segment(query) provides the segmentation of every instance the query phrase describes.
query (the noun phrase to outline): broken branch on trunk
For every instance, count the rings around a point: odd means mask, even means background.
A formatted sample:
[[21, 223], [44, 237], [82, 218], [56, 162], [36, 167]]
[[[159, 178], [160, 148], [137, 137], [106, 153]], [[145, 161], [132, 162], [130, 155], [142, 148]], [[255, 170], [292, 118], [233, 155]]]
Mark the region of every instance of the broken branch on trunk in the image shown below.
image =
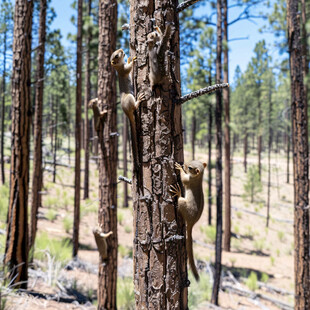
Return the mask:
[[132, 184], [132, 179], [129, 179], [123, 176], [119, 176], [118, 179], [120, 181], [127, 182], [125, 183]]
[[177, 9], [177, 13], [179, 13], [186, 9], [188, 7], [198, 2], [200, 0], [189, 0], [185, 1], [178, 5]]
[[179, 104], [182, 104], [192, 99], [196, 98], [205, 94], [209, 94], [218, 90], [229, 87], [229, 84], [227, 83], [223, 83], [221, 84], [217, 84], [209, 86], [193, 92], [184, 96], [183, 96], [177, 100], [178, 105]]

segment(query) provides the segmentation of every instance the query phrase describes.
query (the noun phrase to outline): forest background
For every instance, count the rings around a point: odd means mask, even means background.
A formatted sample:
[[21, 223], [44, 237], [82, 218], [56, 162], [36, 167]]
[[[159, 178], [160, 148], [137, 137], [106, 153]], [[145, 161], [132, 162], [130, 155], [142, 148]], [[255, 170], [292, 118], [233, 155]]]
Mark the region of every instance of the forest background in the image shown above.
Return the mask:
[[[222, 45], [229, 50], [230, 113], [232, 180], [232, 251], [223, 257], [226, 268], [222, 288], [221, 306], [236, 308], [245, 303], [249, 309], [267, 307], [274, 309], [286, 307], [291, 310], [293, 303], [292, 291], [294, 286], [293, 276], [293, 201], [291, 133], [289, 58], [287, 40], [286, 1], [258, 1], [234, 1], [229, 12], [229, 42]], [[35, 248], [33, 274], [31, 278], [33, 290], [49, 296], [65, 293], [74, 301], [90, 307], [96, 304], [96, 266], [98, 258], [92, 234], [84, 228], [90, 223], [96, 223], [98, 194], [98, 144], [94, 138], [95, 132], [90, 111], [89, 120], [91, 153], [89, 175], [89, 193], [85, 193], [86, 183], [82, 186], [81, 223], [83, 230], [81, 234], [80, 262], [70, 261], [72, 248], [71, 239], [72, 226], [75, 111], [75, 98], [77, 2], [48, 1], [43, 116], [44, 165], [43, 202], [39, 215], [38, 237]], [[201, 1], [182, 13], [180, 20], [182, 95], [215, 83], [216, 33], [216, 3]], [[5, 167], [5, 184], [1, 186], [0, 208], [2, 236], [1, 245], [5, 243], [6, 216], [8, 207], [11, 110], [11, 100], [10, 87], [12, 64], [13, 15], [8, 1], [1, 1], [0, 63], [5, 65], [0, 66], [1, 82], [5, 108], [4, 128], [3, 133], [4, 152], [1, 159]], [[185, 154], [185, 159], [197, 158], [207, 162], [208, 142], [215, 140], [214, 117], [211, 132], [208, 126], [215, 112], [215, 96], [203, 96], [182, 107]], [[196, 229], [195, 255], [204, 270], [213, 269], [216, 230], [215, 225], [215, 178], [215, 147], [211, 145], [211, 176], [206, 177], [204, 182], [205, 210], [201, 223]], [[92, 9], [88, 17], [86, 1], [84, 5], [83, 82], [86, 70], [85, 63], [86, 51], [90, 51], [90, 98], [97, 96], [98, 55], [98, 1], [92, 1]], [[118, 219], [120, 239], [119, 252], [121, 269], [132, 264], [132, 213], [130, 195], [119, 183], [119, 206]], [[202, 287], [192, 283], [193, 288], [189, 290], [190, 304], [193, 308], [205, 307], [211, 295], [212, 279], [210, 272], [206, 272]], [[129, 22], [129, 7], [125, 0], [118, 4], [118, 31], [117, 48], [122, 47], [129, 56], [128, 43], [129, 31], [121, 31], [121, 26]], [[133, 307], [133, 291], [127, 269], [121, 275], [118, 304], [125, 309]], [[118, 176], [124, 173], [124, 150], [122, 146], [125, 123], [119, 104], [117, 110], [119, 139]], [[36, 66], [35, 60], [39, 29], [39, 2], [34, 1], [32, 75], [33, 82]], [[8, 306], [15, 300], [25, 307], [34, 307], [30, 295], [14, 295], [13, 288], [5, 302]], [[246, 290], [247, 297], [233, 296], [226, 281], [235, 281]], [[36, 283], [47, 279], [48, 285], [42, 290]], [[82, 159], [82, 182], [85, 182], [84, 174], [84, 159]], [[127, 142], [126, 148], [130, 166], [130, 147]], [[82, 158], [86, 142], [82, 138]], [[84, 121], [86, 113], [85, 109], [81, 114]], [[261, 298], [257, 306], [253, 300]], [[265, 228], [271, 220], [271, 229]], [[31, 146], [36, 138], [31, 136]], [[35, 94], [33, 90], [32, 99], [33, 106]], [[84, 85], [81, 96], [85, 97]], [[85, 137], [83, 121], [82, 136]], [[53, 236], [53, 244], [48, 237]], [[210, 221], [210, 209], [213, 215]], [[2, 255], [5, 249], [1, 246]], [[55, 275], [53, 269], [56, 263]]]

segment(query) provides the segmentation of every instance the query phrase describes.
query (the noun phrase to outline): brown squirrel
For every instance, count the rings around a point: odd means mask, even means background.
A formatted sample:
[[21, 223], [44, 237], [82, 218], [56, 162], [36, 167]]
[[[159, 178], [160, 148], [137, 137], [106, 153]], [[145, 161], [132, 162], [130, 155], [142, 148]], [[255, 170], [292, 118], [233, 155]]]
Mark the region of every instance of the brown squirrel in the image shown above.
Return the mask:
[[184, 165], [185, 169], [183, 170], [181, 164], [175, 163], [175, 168], [180, 171], [181, 180], [185, 188], [185, 198], [181, 197], [181, 190], [179, 184], [170, 187], [170, 191], [174, 194], [173, 197], [178, 196], [178, 209], [182, 216], [186, 224], [187, 237], [186, 240], [186, 247], [190, 266], [196, 281], [199, 281], [199, 276], [195, 265], [193, 253], [193, 249], [192, 230], [194, 225], [200, 218], [202, 214], [204, 206], [204, 198], [202, 185], [204, 168], [208, 165], [199, 161], [194, 160]]
[[100, 121], [106, 116], [108, 112], [107, 110], [101, 111], [99, 110], [98, 103], [98, 98], [97, 98], [90, 100], [88, 103], [88, 108], [92, 108], [93, 109], [94, 119], [95, 129], [97, 132], [99, 131]]
[[154, 90], [155, 85], [160, 85], [167, 74], [165, 68], [165, 50], [166, 52], [168, 42], [174, 29], [171, 24], [167, 24], [164, 34], [162, 32], [159, 27], [154, 28], [157, 30], [148, 34], [147, 39], [148, 46], [149, 52], [149, 56], [150, 72], [149, 77], [151, 89]]
[[120, 49], [114, 52], [111, 56], [110, 60], [112, 65], [118, 73], [119, 81], [119, 85], [121, 101], [121, 105], [124, 112], [127, 116], [130, 122], [131, 131], [132, 139], [133, 143], [132, 144], [134, 164], [138, 164], [138, 149], [136, 131], [136, 125], [134, 112], [139, 106], [141, 102], [145, 100], [145, 96], [143, 93], [138, 96], [138, 100], [137, 101], [133, 95], [132, 84], [130, 73], [133, 67], [133, 64], [136, 59], [136, 56], [132, 59], [129, 57], [126, 64], [124, 60], [125, 56], [124, 50]]

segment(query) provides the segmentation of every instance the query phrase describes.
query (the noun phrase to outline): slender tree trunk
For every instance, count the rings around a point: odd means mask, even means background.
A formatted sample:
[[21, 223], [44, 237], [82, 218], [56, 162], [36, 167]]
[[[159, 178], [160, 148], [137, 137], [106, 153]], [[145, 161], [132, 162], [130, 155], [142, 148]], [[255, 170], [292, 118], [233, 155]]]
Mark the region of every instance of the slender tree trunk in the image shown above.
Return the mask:
[[77, 42], [77, 49], [76, 72], [76, 109], [75, 144], [75, 179], [74, 212], [73, 235], [73, 257], [76, 257], [78, 253], [79, 239], [80, 210], [80, 162], [81, 140], [81, 127], [82, 123], [81, 119], [82, 85], [82, 36], [83, 14], [83, 0], [78, 0], [78, 9]]
[[68, 161], [69, 167], [71, 164], [71, 145], [70, 140], [71, 132], [70, 128], [71, 122], [71, 98], [70, 81], [68, 84], [69, 89], [68, 90], [68, 111], [67, 115], [68, 119], [67, 129], [68, 141]]
[[[123, 151], [122, 149], [123, 155], [123, 163], [124, 177], [128, 178], [127, 177], [128, 166], [127, 163], [127, 149], [128, 131], [127, 117], [124, 113], [123, 116], [123, 142], [122, 140], [123, 146]], [[127, 182], [123, 182], [123, 188], [124, 194], [123, 207], [126, 208], [128, 207], [128, 186]]]
[[32, 191], [31, 219], [31, 223], [29, 243], [29, 249], [33, 249], [37, 228], [37, 217], [38, 211], [41, 206], [41, 193], [43, 181], [42, 180], [43, 176], [42, 169], [42, 119], [43, 103], [44, 81], [44, 61], [45, 49], [46, 27], [46, 17], [47, 5], [46, 0], [40, 0], [40, 7], [39, 46], [37, 51], [36, 68], [37, 68], [36, 75], [35, 109], [34, 124], [34, 149], [33, 168]]
[[15, 4], [14, 37], [13, 47], [12, 90], [12, 133], [11, 156], [10, 183], [10, 193], [7, 222], [7, 227], [6, 246], [4, 259], [4, 263], [7, 267], [9, 272], [9, 281], [16, 287], [27, 288], [28, 272], [28, 254], [29, 250], [28, 245], [28, 210], [29, 164], [29, 118], [31, 107], [30, 101], [31, 91], [30, 84], [31, 78], [30, 74], [31, 70], [31, 39], [32, 21], [33, 1], [16, 0]]
[[56, 100], [56, 104], [55, 127], [55, 134], [54, 143], [53, 160], [53, 183], [56, 183], [57, 167], [57, 151], [58, 127], [58, 106], [59, 104], [58, 99], [59, 101], [58, 97]]
[[192, 135], [191, 139], [192, 149], [192, 160], [196, 159], [195, 158], [195, 151], [196, 129], [196, 116], [194, 111], [192, 118], [192, 133], [191, 131]]
[[[130, 11], [130, 36], [131, 56], [137, 56], [133, 79], [135, 90], [135, 97], [143, 92], [148, 100], [142, 103], [136, 116], [137, 128], [140, 136], [138, 140], [139, 158], [138, 169], [134, 170], [132, 191], [133, 195], [135, 232], [134, 245], [134, 275], [135, 291], [140, 293], [135, 295], [136, 301], [136, 309], [187, 309], [187, 276], [184, 222], [181, 216], [177, 213], [176, 204], [169, 191], [171, 184], [175, 184], [177, 180], [174, 167], [175, 161], [183, 163], [183, 139], [181, 115], [181, 106], [175, 103], [175, 98], [180, 98], [180, 74], [179, 25], [177, 10], [178, 0], [132, 0]], [[146, 44], [147, 34], [154, 30], [153, 24], [164, 30], [166, 23], [173, 23], [175, 28], [167, 48], [172, 52], [171, 64], [167, 69], [167, 74], [164, 78], [163, 83], [164, 87], [156, 86], [152, 95], [150, 87], [146, 87], [145, 83], [148, 79], [149, 71], [146, 55], [147, 48]], [[172, 77], [171, 81], [168, 76]]]
[[[225, 109], [225, 127], [224, 134], [225, 164], [225, 199], [225, 218], [224, 241], [224, 250], [230, 252], [231, 226], [231, 185], [230, 178], [231, 174], [230, 151], [230, 103], [229, 88], [223, 90], [223, 101]], [[228, 16], [227, 0], [223, 0], [223, 39], [225, 43], [224, 54], [224, 83], [228, 83], [228, 39], [227, 14]]]
[[[91, 94], [90, 71], [90, 47], [91, 35], [91, 31], [88, 31], [86, 41], [86, 45], [85, 68], [85, 82], [84, 105], [84, 118], [85, 116], [84, 125], [84, 138], [85, 156], [84, 161], [85, 159], [84, 176], [84, 199], [87, 199], [89, 196], [89, 153], [89, 133], [88, 110], [88, 103], [91, 98]], [[88, 16], [91, 16], [91, 11], [92, 1], [88, 0]]]
[[187, 129], [186, 122], [187, 121], [183, 120], [183, 133], [184, 145], [188, 144], [187, 143]]
[[208, 132], [208, 224], [211, 225], [212, 223], [212, 164], [211, 160], [212, 152], [212, 115], [213, 111], [212, 110], [212, 105], [210, 101], [209, 103], [209, 113]]
[[258, 136], [257, 140], [258, 144], [257, 146], [258, 156], [258, 167], [259, 177], [261, 181], [261, 162], [262, 144], [262, 132], [261, 134], [262, 128], [262, 116], [261, 105], [260, 96], [259, 94], [258, 109]]
[[7, 40], [7, 33], [8, 32], [4, 31], [3, 44], [3, 65], [2, 86], [2, 99], [1, 120], [1, 155], [0, 153], [1, 159], [1, 172], [2, 184], [6, 183], [5, 182], [4, 160], [4, 132], [5, 112], [5, 103], [6, 83], [6, 64]]
[[295, 309], [310, 309], [309, 264], [309, 181], [308, 140], [307, 107], [303, 78], [303, 68], [300, 23], [300, 13], [298, 7], [298, 1], [291, 0], [287, 0], [287, 10], [288, 38], [290, 57], [291, 93], [292, 132], [293, 154], [294, 180], [294, 218], [295, 266]]
[[107, 109], [108, 113], [104, 125], [101, 120], [98, 133], [100, 146], [99, 175], [99, 196], [100, 202], [98, 214], [98, 224], [101, 226], [104, 233], [113, 232], [111, 236], [107, 238], [108, 256], [104, 261], [100, 260], [99, 269], [98, 300], [98, 309], [116, 309], [116, 293], [117, 271], [117, 248], [118, 244], [117, 227], [117, 181], [116, 177], [117, 171], [117, 136], [111, 134], [117, 132], [116, 93], [116, 78], [115, 71], [112, 67], [110, 61], [110, 56], [116, 48], [117, 18], [117, 0], [108, 1], [99, 0], [99, 39], [98, 88], [99, 110]]
[[[291, 141], [290, 134], [290, 128], [289, 124], [287, 124], [286, 129], [286, 144], [287, 162], [286, 168], [287, 180], [287, 184], [289, 184], [290, 180], [290, 151], [291, 147], [290, 142]], [[289, 113], [287, 113], [287, 120], [289, 123]], [[287, 100], [286, 103], [287, 104], [288, 104]]]
[[[218, 305], [218, 297], [220, 285], [221, 277], [221, 273], [222, 265], [221, 267], [222, 249], [222, 193], [223, 189], [222, 180], [222, 109], [222, 99], [221, 92], [217, 90], [216, 95], [216, 107], [215, 114], [216, 136], [216, 186], [217, 190], [216, 195], [217, 215], [216, 222], [216, 233], [215, 256], [215, 268], [213, 289], [211, 298], [211, 302]], [[217, 46], [216, 69], [216, 83], [221, 83], [222, 61], [222, 4], [223, 6], [222, 0], [217, 0]]]
[[267, 216], [266, 227], [269, 227], [270, 211], [270, 197], [271, 177], [271, 159], [272, 139], [272, 133], [273, 135], [272, 128], [271, 120], [272, 110], [271, 89], [271, 86], [270, 84], [269, 95], [269, 105], [268, 124], [269, 130], [268, 149], [268, 180], [267, 199]]
[[248, 145], [248, 134], [246, 129], [245, 128], [244, 141], [243, 145], [244, 147], [244, 158], [243, 162], [244, 168], [244, 172], [247, 173], [247, 161]]

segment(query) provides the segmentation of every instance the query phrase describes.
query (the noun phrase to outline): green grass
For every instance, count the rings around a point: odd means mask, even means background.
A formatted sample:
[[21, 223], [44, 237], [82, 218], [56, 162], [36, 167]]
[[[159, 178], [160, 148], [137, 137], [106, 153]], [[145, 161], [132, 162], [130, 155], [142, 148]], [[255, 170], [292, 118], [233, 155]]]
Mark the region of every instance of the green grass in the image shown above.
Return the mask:
[[6, 222], [7, 213], [8, 209], [9, 197], [9, 188], [8, 183], [4, 183], [6, 184], [0, 186], [0, 221], [2, 222]]
[[265, 273], [263, 272], [261, 277], [261, 281], [265, 283], [267, 283], [269, 279], [269, 276]]
[[117, 301], [118, 309], [123, 310], [134, 310], [135, 308], [135, 299], [134, 290], [133, 279], [130, 277], [127, 277], [123, 278], [118, 278], [117, 285]]
[[73, 221], [71, 217], [66, 216], [63, 220], [63, 227], [66, 233], [69, 233], [71, 228], [73, 227]]
[[126, 233], [131, 233], [132, 231], [132, 227], [128, 225], [126, 225], [125, 228], [124, 227]]
[[214, 226], [205, 226], [207, 227], [203, 228], [203, 232], [205, 233], [205, 242], [210, 243], [215, 243], [216, 235], [216, 227]]
[[120, 209], [117, 214], [117, 217], [119, 225], [122, 225], [124, 218], [124, 214]]
[[39, 260], [44, 261], [47, 259], [46, 255], [43, 251], [48, 251], [52, 257], [55, 257], [56, 261], [57, 261], [61, 262], [63, 266], [64, 265], [71, 259], [72, 255], [72, 246], [69, 239], [62, 239], [62, 240], [50, 237], [47, 232], [43, 232], [37, 236], [35, 243], [35, 248], [34, 257]]
[[209, 274], [203, 273], [203, 272], [199, 274], [200, 276], [200, 281], [198, 282], [195, 281], [190, 271], [189, 273], [189, 279], [191, 284], [190, 285], [188, 292], [188, 301], [189, 309], [194, 309], [202, 303], [202, 302], [210, 300], [212, 291], [212, 284], [210, 283], [210, 279], [208, 275]]
[[52, 209], [49, 209], [46, 215], [46, 217], [49, 221], [53, 222], [57, 217], [57, 213]]
[[253, 291], [257, 290], [258, 288], [257, 279], [257, 275], [256, 273], [252, 271], [250, 274], [250, 275], [246, 281], [246, 284], [249, 289]]

